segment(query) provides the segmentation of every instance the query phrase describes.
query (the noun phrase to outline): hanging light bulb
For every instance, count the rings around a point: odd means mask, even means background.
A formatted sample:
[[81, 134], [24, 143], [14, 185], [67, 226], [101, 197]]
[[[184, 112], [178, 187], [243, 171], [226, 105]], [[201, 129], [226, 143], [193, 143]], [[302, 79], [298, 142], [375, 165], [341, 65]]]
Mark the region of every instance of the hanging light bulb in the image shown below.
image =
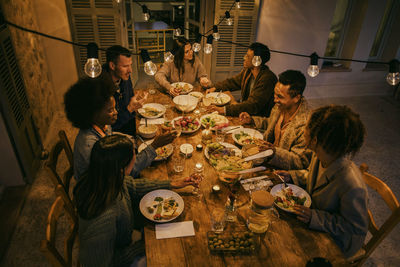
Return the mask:
[[192, 46], [192, 50], [195, 52], [199, 52], [201, 49], [201, 45], [200, 43], [201, 39], [201, 35], [198, 33], [197, 33], [195, 42], [194, 42]]
[[170, 51], [166, 51], [168, 52], [164, 53], [164, 62], [172, 62], [174, 61], [174, 57], [176, 53], [177, 49], [175, 48]]
[[235, 2], [236, 6], [236, 8], [240, 9], [241, 8], [240, 1], [241, 0], [235, 0], [236, 4]]
[[226, 24], [230, 26], [233, 25], [233, 20], [230, 15], [229, 11], [227, 11], [225, 12]]
[[307, 70], [308, 75], [311, 77], [315, 77], [319, 74], [318, 59], [319, 59], [318, 55], [314, 52], [314, 53], [310, 55], [310, 65]]
[[98, 47], [96, 43], [89, 43], [87, 46], [87, 61], [84, 67], [85, 72], [89, 77], [94, 78], [98, 77], [101, 73], [102, 72], [102, 68], [100, 63], [98, 59]]
[[399, 61], [395, 59], [394, 59], [389, 62], [389, 72], [386, 77], [386, 80], [389, 84], [390, 85], [394, 86], [398, 84], [400, 82], [399, 67]]
[[146, 5], [142, 5], [142, 7], [143, 17], [146, 22], [149, 21], [150, 17], [149, 11]]
[[118, 5], [121, 1], [122, 0], [116, 0], [116, 2]]
[[179, 36], [181, 35], [181, 31], [180, 27], [176, 27], [174, 30], [174, 35], [178, 37]]
[[211, 35], [210, 34], [207, 38], [207, 42], [204, 48], [204, 52], [207, 54], [210, 54], [212, 51], [212, 46], [213, 36]]
[[217, 25], [213, 25], [213, 33], [212, 35], [217, 42], [220, 38], [220, 35], [218, 31], [218, 27]]
[[141, 50], [141, 56], [144, 63], [144, 70], [147, 75], [154, 75], [157, 71], [157, 67], [151, 60], [147, 50], [146, 49], [142, 49], [144, 50]]
[[252, 59], [252, 64], [256, 67], [260, 66], [262, 62], [260, 55], [261, 53], [259, 48], [256, 48], [254, 51], [254, 55]]

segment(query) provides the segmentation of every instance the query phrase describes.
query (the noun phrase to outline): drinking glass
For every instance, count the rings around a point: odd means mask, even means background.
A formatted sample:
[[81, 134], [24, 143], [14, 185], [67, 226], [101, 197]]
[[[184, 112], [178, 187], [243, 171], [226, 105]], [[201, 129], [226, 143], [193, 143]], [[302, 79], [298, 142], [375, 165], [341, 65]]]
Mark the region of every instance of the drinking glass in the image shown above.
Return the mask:
[[201, 193], [199, 187], [200, 187], [200, 183], [202, 180], [204, 175], [203, 173], [204, 167], [202, 163], [199, 162], [195, 164], [193, 175], [192, 173], [191, 178], [194, 182], [198, 183], [198, 187], [194, 187], [192, 192], [193, 194], [198, 196], [200, 201], [201, 197]]
[[205, 95], [203, 98], [203, 103], [205, 107], [206, 107], [210, 106], [213, 100], [211, 99], [213, 98], [207, 98]]
[[184, 157], [180, 155], [176, 155], [173, 159], [172, 162], [173, 160], [173, 167], [175, 172], [179, 173], [183, 171], [184, 170], [185, 162], [185, 157]]
[[211, 213], [211, 230], [215, 232], [215, 233], [219, 233], [223, 232], [225, 225], [225, 219], [226, 221], [225, 214], [225, 210], [220, 208], [213, 208], [212, 212]]
[[148, 86], [148, 91], [150, 95], [152, 95], [156, 94], [156, 92], [155, 85], [153, 83], [149, 83]]
[[225, 134], [223, 130], [221, 129], [216, 129], [216, 142], [220, 143], [225, 141]]

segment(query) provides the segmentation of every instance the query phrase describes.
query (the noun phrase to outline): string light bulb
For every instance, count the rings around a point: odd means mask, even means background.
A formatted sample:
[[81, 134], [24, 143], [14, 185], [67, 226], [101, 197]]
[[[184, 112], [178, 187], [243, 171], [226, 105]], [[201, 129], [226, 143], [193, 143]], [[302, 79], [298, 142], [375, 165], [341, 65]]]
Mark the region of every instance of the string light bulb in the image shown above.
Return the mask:
[[389, 84], [390, 85], [394, 86], [398, 84], [400, 82], [399, 67], [399, 61], [395, 59], [394, 59], [389, 62], [389, 72], [386, 77], [386, 80]]
[[180, 27], [176, 27], [174, 30], [174, 35], [178, 37], [179, 36], [181, 35], [181, 31]]
[[201, 49], [201, 45], [200, 43], [201, 39], [201, 35], [198, 33], [197, 33], [195, 41], [192, 46], [192, 50], [195, 52], [199, 52]]
[[212, 45], [213, 37], [214, 36], [211, 35], [207, 36], [207, 41], [205, 46], [204, 47], [204, 51], [206, 54], [210, 54], [212, 51]]
[[240, 1], [241, 0], [235, 0], [236, 4], [235, 2], [236, 6], [236, 8], [239, 9], [241, 8]]
[[157, 71], [157, 67], [151, 60], [147, 50], [146, 49], [142, 49], [144, 50], [141, 50], [141, 57], [144, 63], [144, 70], [147, 75], [153, 76]]
[[217, 41], [220, 39], [220, 35], [218, 31], [218, 27], [217, 25], [213, 25], [213, 35], [212, 33], [213, 38]]
[[174, 61], [174, 57], [176, 53], [177, 49], [175, 48], [170, 51], [166, 51], [168, 52], [164, 53], [164, 62], [168, 62], [166, 63], [172, 62]]
[[252, 64], [256, 67], [260, 66], [262, 62], [260, 55], [261, 53], [259, 48], [256, 48], [254, 51], [254, 55], [252, 59]]
[[102, 72], [102, 68], [100, 63], [98, 59], [98, 47], [96, 43], [89, 43], [87, 46], [87, 61], [84, 67], [85, 72], [89, 77], [94, 78], [98, 77], [101, 73]]
[[226, 11], [225, 13], [226, 23], [227, 25], [232, 26], [233, 24], [233, 20], [230, 15], [229, 11]]
[[142, 5], [142, 7], [143, 17], [146, 22], [148, 22], [150, 18], [150, 15], [148, 9], [146, 5]]
[[315, 77], [319, 74], [319, 70], [318, 63], [319, 56], [314, 52], [314, 53], [310, 55], [310, 65], [307, 70], [308, 75], [311, 77]]

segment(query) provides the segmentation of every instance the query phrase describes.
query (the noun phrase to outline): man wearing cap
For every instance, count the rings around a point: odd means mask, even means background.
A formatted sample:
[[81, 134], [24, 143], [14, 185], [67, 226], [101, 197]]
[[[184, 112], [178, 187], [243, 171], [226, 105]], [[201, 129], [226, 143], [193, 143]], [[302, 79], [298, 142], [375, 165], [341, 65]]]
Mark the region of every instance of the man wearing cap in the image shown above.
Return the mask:
[[[274, 104], [273, 99], [274, 91], [274, 87], [277, 81], [277, 77], [269, 68], [266, 64], [270, 58], [270, 53], [269, 48], [265, 45], [258, 42], [251, 44], [244, 57], [243, 70], [237, 75], [220, 82], [218, 82], [211, 88], [206, 90], [206, 94], [215, 91], [230, 91], [241, 90], [241, 98], [240, 103], [227, 105], [223, 107], [211, 106], [209, 107], [209, 111], [218, 111], [218, 113], [230, 116], [238, 116], [242, 112], [246, 112], [252, 115], [265, 116], [269, 116], [271, 110]], [[255, 53], [259, 55], [261, 59], [261, 64], [258, 66], [254, 66], [252, 62]]]

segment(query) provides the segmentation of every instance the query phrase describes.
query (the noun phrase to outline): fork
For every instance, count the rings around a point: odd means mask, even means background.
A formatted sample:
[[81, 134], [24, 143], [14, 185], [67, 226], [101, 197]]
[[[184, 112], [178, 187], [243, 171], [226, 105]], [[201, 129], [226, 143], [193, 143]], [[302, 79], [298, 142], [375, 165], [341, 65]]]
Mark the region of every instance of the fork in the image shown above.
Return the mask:
[[276, 173], [275, 173], [284, 184], [285, 188], [287, 188], [288, 187], [286, 182], [282, 176]]

